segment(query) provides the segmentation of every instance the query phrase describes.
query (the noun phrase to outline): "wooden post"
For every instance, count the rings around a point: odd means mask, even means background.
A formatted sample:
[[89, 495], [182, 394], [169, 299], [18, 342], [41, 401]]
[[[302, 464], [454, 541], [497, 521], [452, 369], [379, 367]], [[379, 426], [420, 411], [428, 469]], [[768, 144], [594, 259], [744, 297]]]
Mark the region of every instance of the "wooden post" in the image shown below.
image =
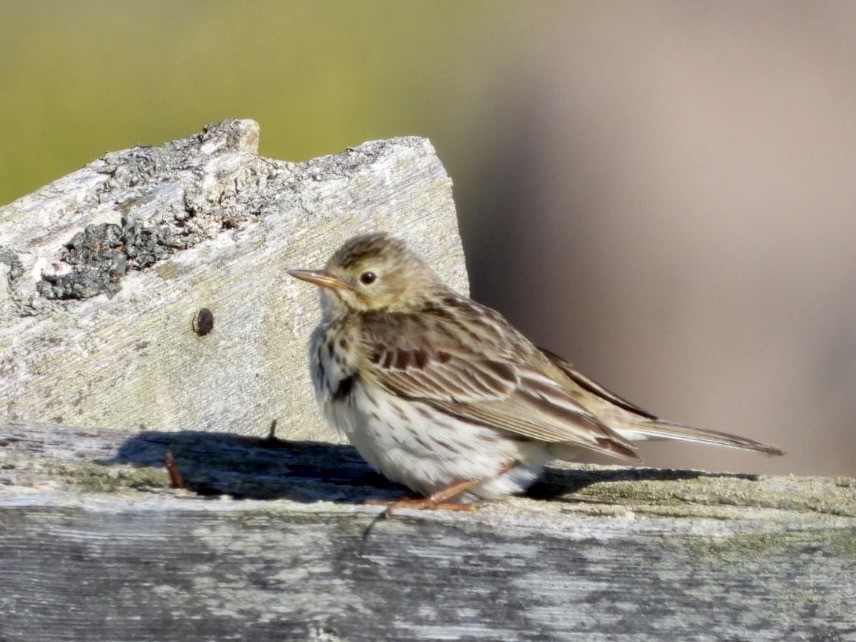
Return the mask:
[[427, 139], [405, 138], [369, 142], [336, 155], [294, 164], [257, 155], [259, 128], [252, 120], [231, 120], [212, 126], [195, 135], [157, 147], [139, 147], [105, 155], [84, 168], [0, 209], [0, 417], [130, 430], [145, 426], [160, 430], [200, 429], [262, 435], [276, 418], [292, 438], [316, 438], [330, 434], [319, 424], [307, 371], [307, 339], [318, 319], [317, 290], [286, 276], [289, 268], [320, 268], [339, 244], [352, 235], [381, 230], [393, 232], [417, 248], [452, 286], [466, 293], [467, 279], [449, 178]]

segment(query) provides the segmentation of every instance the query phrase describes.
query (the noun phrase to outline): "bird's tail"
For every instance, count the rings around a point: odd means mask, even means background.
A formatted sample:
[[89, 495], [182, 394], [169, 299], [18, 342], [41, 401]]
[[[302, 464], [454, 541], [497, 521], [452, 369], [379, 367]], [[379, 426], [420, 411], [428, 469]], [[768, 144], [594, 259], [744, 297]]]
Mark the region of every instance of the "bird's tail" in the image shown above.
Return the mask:
[[623, 426], [616, 429], [620, 434], [631, 441], [650, 439], [664, 439], [685, 441], [716, 445], [754, 451], [769, 455], [784, 455], [783, 451], [775, 447], [732, 434], [707, 429], [703, 429], [655, 419], [640, 419], [627, 426]]

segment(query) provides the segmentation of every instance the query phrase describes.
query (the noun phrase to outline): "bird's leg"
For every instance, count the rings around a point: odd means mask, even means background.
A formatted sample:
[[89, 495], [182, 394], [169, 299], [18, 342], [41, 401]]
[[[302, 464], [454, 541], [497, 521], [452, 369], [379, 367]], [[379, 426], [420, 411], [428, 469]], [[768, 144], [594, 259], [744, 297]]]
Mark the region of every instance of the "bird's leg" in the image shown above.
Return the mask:
[[475, 508], [470, 504], [465, 504], [447, 501], [465, 492], [482, 481], [480, 480], [466, 480], [461, 482], [457, 482], [438, 491], [426, 497], [405, 497], [395, 500], [389, 500], [367, 499], [364, 503], [372, 505], [382, 505], [387, 507], [383, 514], [384, 517], [392, 515], [395, 509], [406, 508], [417, 510], [439, 510], [462, 511], [471, 511]]
[[[391, 515], [395, 509], [406, 508], [421, 510], [474, 511], [475, 507], [471, 504], [465, 504], [448, 501], [485, 482], [485, 479], [473, 479], [456, 482], [433, 493], [427, 497], [409, 498], [403, 498], [389, 502], [381, 500], [366, 500], [367, 504], [388, 505], [383, 514], [384, 518]], [[497, 472], [493, 478], [499, 477], [509, 471], [517, 463], [513, 461], [502, 466]]]

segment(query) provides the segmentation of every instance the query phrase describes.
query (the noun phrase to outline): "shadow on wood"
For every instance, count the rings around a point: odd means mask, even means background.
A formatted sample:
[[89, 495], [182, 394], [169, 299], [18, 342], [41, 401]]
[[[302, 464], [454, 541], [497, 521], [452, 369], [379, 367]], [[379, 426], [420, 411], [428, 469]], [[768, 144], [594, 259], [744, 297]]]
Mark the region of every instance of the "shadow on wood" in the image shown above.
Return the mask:
[[[129, 438], [119, 446], [115, 457], [96, 462], [105, 465], [125, 464], [159, 468], [163, 467], [166, 453], [171, 453], [189, 490], [202, 495], [229, 495], [237, 499], [285, 499], [306, 503], [320, 501], [362, 503], [368, 499], [393, 499], [409, 492], [405, 487], [391, 482], [372, 470], [351, 446], [313, 441], [294, 441], [266, 438], [262, 439], [233, 434], [192, 431], [168, 432], [146, 431]], [[551, 468], [526, 496], [532, 499], [575, 501], [588, 501], [573, 496], [591, 485], [638, 481], [658, 482], [709, 478], [758, 479], [755, 475], [644, 468], [574, 469]]]
[[[208, 432], [146, 432], [134, 435], [64, 425], [0, 421], [0, 640], [198, 640], [223, 639], [370, 640], [501, 639], [505, 640], [844, 639], [852, 630], [853, 576], [856, 481], [846, 478], [757, 477], [684, 471], [583, 466], [569, 470], [551, 469], [532, 497], [483, 504], [473, 513], [404, 510], [378, 522], [379, 507], [361, 505], [366, 498], [398, 497], [404, 490], [373, 474], [351, 447], [308, 441], [269, 441]], [[193, 492], [171, 489], [163, 461], [170, 451]]]
[[201, 495], [229, 495], [237, 499], [286, 499], [303, 503], [322, 501], [360, 503], [369, 498], [395, 498], [407, 492], [404, 487], [390, 482], [370, 469], [353, 447], [331, 443], [246, 437], [242, 435], [196, 431], [163, 432], [147, 431], [129, 438], [118, 447], [116, 457], [96, 462], [107, 466], [125, 464], [141, 467], [163, 468], [166, 453], [171, 452], [188, 489]]

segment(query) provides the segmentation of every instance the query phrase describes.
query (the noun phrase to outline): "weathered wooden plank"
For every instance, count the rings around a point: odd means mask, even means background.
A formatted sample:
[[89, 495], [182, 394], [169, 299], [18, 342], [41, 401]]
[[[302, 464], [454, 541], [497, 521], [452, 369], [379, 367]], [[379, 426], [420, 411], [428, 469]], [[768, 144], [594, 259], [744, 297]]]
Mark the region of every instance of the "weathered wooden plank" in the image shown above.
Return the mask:
[[[186, 139], [107, 154], [86, 167], [0, 209], [0, 417], [57, 422], [73, 419], [75, 425], [137, 430], [141, 425], [160, 430], [198, 429], [261, 435], [274, 417], [286, 422], [294, 435], [313, 439], [322, 434], [306, 369], [306, 340], [318, 317], [316, 290], [285, 276], [287, 268], [320, 266], [345, 237], [385, 229], [411, 242], [456, 289], [468, 290], [450, 180], [427, 139], [402, 138], [366, 143], [337, 155], [294, 164], [257, 155], [259, 128], [252, 120], [222, 122]], [[200, 337], [191, 323], [202, 307], [213, 312], [213, 331]]]
[[[478, 640], [849, 639], [854, 631], [856, 480], [843, 478], [793, 478], [610, 467], [553, 470], [529, 497], [488, 504], [471, 513], [403, 511], [380, 521], [378, 508], [361, 504], [367, 497], [395, 497], [401, 490], [371, 473], [349, 446], [311, 442], [269, 442], [230, 434], [150, 432], [131, 435], [54, 425], [6, 424], [0, 428], [0, 640], [314, 639], [319, 640]], [[162, 463], [166, 450], [172, 451], [191, 491], [171, 491]]]

